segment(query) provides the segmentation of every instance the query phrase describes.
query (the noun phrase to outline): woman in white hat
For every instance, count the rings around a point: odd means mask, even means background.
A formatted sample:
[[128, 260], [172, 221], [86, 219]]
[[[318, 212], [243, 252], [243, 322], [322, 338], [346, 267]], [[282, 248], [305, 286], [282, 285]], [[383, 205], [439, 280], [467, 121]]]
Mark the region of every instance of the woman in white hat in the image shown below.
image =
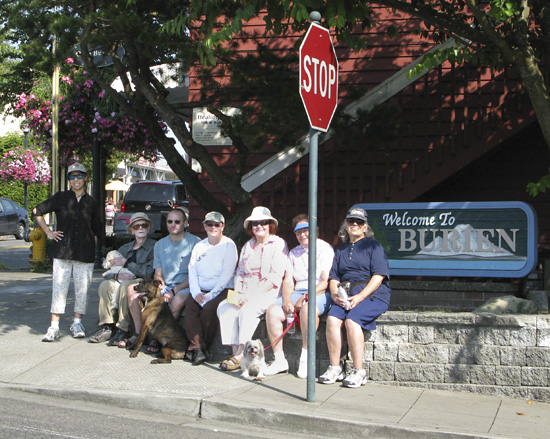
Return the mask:
[[222, 344], [232, 346], [232, 357], [220, 363], [220, 369], [227, 371], [239, 369], [243, 358], [244, 344], [252, 338], [261, 317], [267, 309], [277, 298], [279, 294], [287, 262], [288, 248], [286, 242], [276, 235], [278, 222], [271, 214], [270, 210], [266, 207], [258, 206], [253, 209], [252, 213], [244, 222], [244, 227], [251, 238], [242, 248], [235, 277], [234, 288], [236, 299], [229, 298], [220, 303], [217, 312], [220, 322]]
[[[97, 201], [86, 192], [87, 174], [86, 168], [81, 163], [74, 163], [68, 167], [67, 175], [70, 186], [69, 190], [57, 193], [47, 200], [41, 203], [33, 210], [36, 220], [47, 236], [53, 242], [49, 249], [50, 256], [53, 260], [51, 324], [41, 341], [50, 342], [56, 340], [59, 336], [59, 327], [60, 315], [65, 312], [66, 302], [71, 276], [74, 277], [75, 291], [74, 320], [70, 329], [74, 338], [82, 338], [86, 336], [81, 320], [86, 311], [88, 289], [91, 284], [95, 257], [95, 246], [97, 237], [101, 232], [101, 223]], [[42, 216], [55, 211], [57, 222], [56, 230], [52, 231]]]
[[[99, 303], [99, 321], [100, 329], [87, 340], [92, 343], [101, 343], [107, 341], [109, 346], [113, 346], [123, 342], [127, 338], [131, 320], [128, 304], [127, 293], [129, 288], [133, 292], [133, 288], [139, 280], [152, 278], [154, 273], [153, 262], [155, 240], [147, 236], [153, 226], [153, 222], [146, 213], [138, 212], [131, 216], [127, 229], [128, 233], [133, 236], [134, 240], [121, 246], [118, 250], [122, 256], [113, 260], [112, 265], [117, 271], [125, 268], [134, 274], [120, 272], [114, 279], [105, 279], [98, 287]], [[116, 314], [112, 306], [113, 296], [115, 296], [117, 312]]]

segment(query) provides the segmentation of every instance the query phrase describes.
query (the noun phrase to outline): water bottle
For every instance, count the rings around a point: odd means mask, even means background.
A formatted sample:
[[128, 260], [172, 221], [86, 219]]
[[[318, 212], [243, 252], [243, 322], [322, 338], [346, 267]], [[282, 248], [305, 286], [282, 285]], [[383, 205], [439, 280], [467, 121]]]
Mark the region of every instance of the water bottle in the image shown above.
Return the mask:
[[289, 312], [287, 315], [287, 327], [290, 329], [286, 332], [289, 334], [294, 334], [295, 332], [295, 326], [293, 325], [295, 317], [295, 313], [293, 312]]
[[339, 297], [343, 299], [346, 303], [345, 308], [347, 310], [349, 310], [350, 304], [350, 300], [347, 291], [346, 287], [342, 284], [339, 284], [337, 289], [337, 293]]

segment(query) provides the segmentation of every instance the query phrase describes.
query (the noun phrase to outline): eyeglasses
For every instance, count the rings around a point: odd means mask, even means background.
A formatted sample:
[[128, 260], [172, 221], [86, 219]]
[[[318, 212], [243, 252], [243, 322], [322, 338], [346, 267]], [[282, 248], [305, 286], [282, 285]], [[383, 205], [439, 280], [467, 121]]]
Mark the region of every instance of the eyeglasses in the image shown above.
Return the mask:
[[213, 227], [217, 228], [222, 226], [220, 225], [223, 223], [218, 223], [208, 222], [204, 224], [208, 227]]
[[166, 221], [168, 225], [169, 224], [175, 223], [177, 225], [181, 224], [183, 222], [180, 220], [171, 220], [167, 219]]
[[84, 177], [85, 176], [81, 173], [77, 174], [70, 174], [68, 177], [69, 180], [71, 181], [75, 179], [82, 180]]
[[365, 221], [358, 219], [346, 219], [346, 223], [349, 225], [353, 225], [356, 224], [359, 226], [363, 226], [365, 223]]
[[304, 229], [300, 229], [295, 232], [295, 235], [298, 236], [304, 234], [309, 234], [309, 229], [307, 228], [302, 228]]
[[262, 226], [267, 226], [269, 223], [269, 221], [250, 221], [250, 223], [251, 227]]
[[134, 230], [144, 229], [148, 229], [149, 228], [149, 224], [147, 223], [140, 223], [132, 226], [130, 227]]

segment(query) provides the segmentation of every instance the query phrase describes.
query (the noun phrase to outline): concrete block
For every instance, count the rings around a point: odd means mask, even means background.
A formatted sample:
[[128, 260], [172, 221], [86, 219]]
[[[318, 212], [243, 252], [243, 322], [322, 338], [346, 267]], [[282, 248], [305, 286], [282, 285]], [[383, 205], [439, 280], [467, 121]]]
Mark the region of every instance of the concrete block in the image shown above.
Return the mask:
[[443, 365], [449, 363], [449, 344], [432, 344], [430, 345], [424, 346], [423, 353], [424, 354], [421, 360], [424, 363], [430, 363], [439, 364]]
[[473, 365], [470, 371], [470, 381], [472, 384], [485, 385], [496, 385], [496, 366], [482, 365]]
[[471, 366], [460, 364], [449, 364], [445, 366], [445, 373], [444, 371], [445, 377], [445, 383], [470, 383], [470, 374]]
[[480, 329], [480, 340], [482, 344], [487, 345], [510, 346], [510, 328], [490, 327], [484, 327]]
[[366, 342], [364, 347], [363, 362], [372, 362], [374, 359], [374, 343], [368, 342]]
[[452, 344], [456, 344], [458, 341], [458, 335], [457, 326], [452, 325], [448, 327], [447, 326], [435, 327], [434, 332], [434, 343], [445, 344], [445, 343]]
[[495, 346], [475, 346], [474, 363], [478, 365], [500, 365], [500, 348]]
[[419, 371], [419, 381], [429, 383], [444, 383], [445, 373], [444, 375], [445, 366], [442, 364], [429, 364], [423, 363]]
[[543, 290], [535, 291], [537, 290], [532, 290], [527, 293], [527, 298], [535, 303], [539, 312], [544, 313], [548, 313], [549, 310], [548, 305], [548, 292]]
[[526, 365], [530, 367], [547, 367], [550, 373], [550, 348], [540, 347], [528, 347], [525, 352], [526, 360]]
[[541, 367], [521, 367], [521, 386], [535, 386], [544, 387], [548, 386], [548, 369]]
[[422, 344], [429, 344], [434, 342], [434, 327], [426, 325], [411, 325], [409, 328], [409, 340], [411, 343]]
[[511, 328], [509, 329], [510, 339], [510, 346], [534, 346], [536, 343], [536, 338], [537, 332], [535, 327], [529, 327]]
[[409, 344], [399, 345], [398, 352], [398, 362], [413, 363], [420, 363], [424, 355], [424, 350], [425, 346], [421, 345]]
[[420, 371], [423, 366], [419, 364], [407, 363], [395, 363], [395, 380], [401, 382], [418, 382], [420, 378]]
[[518, 347], [501, 347], [500, 350], [500, 366], [526, 366], [526, 348]]
[[382, 328], [382, 333], [380, 341], [384, 342], [393, 343], [405, 343], [409, 342], [409, 327], [407, 324], [403, 324], [387, 323]]
[[449, 363], [451, 364], [455, 363], [458, 364], [474, 364], [475, 352], [475, 345], [450, 345], [449, 348]]
[[375, 343], [374, 348], [373, 361], [382, 361], [397, 362], [398, 356], [399, 344], [395, 343]]
[[537, 336], [536, 345], [542, 347], [550, 347], [550, 328], [548, 329], [537, 329]]
[[369, 371], [370, 373], [369, 378], [375, 381], [395, 381], [395, 372], [394, 374], [395, 363], [391, 362], [377, 362], [375, 361], [369, 364]]
[[503, 386], [517, 386], [521, 385], [521, 367], [515, 366], [500, 366], [496, 368], [496, 384]]
[[467, 327], [461, 327], [457, 328], [457, 344], [481, 344], [479, 328], [475, 327], [465, 326]]

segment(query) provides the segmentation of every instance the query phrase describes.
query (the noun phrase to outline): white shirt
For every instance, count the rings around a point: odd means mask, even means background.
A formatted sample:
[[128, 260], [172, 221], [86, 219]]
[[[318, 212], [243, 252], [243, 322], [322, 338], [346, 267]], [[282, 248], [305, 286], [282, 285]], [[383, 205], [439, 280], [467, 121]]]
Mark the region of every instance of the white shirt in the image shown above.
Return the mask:
[[[289, 252], [287, 271], [292, 275], [295, 282], [294, 290], [308, 290], [308, 277], [309, 251], [300, 244]], [[322, 272], [329, 273], [331, 268], [334, 255], [334, 250], [332, 246], [326, 242], [317, 238], [316, 278], [316, 286], [321, 282]]]

